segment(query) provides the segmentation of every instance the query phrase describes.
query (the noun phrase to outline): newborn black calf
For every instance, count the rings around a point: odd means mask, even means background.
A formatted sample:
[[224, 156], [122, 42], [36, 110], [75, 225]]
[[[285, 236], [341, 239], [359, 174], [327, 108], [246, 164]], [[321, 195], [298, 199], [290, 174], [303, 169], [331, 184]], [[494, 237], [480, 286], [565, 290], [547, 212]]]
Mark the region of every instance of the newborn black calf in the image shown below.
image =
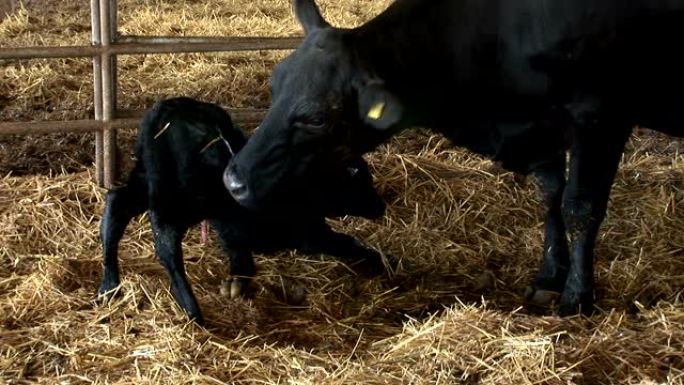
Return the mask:
[[263, 213], [248, 211], [236, 203], [223, 185], [222, 174], [234, 151], [239, 151], [247, 141], [245, 135], [232, 125], [230, 115], [220, 107], [188, 98], [175, 98], [156, 103], [142, 120], [136, 150], [137, 161], [126, 186], [113, 189], [108, 193], [101, 228], [104, 257], [104, 274], [97, 294], [106, 295], [119, 285], [118, 245], [126, 227], [132, 218], [147, 211], [153, 230], [155, 250], [170, 278], [172, 292], [176, 300], [192, 319], [202, 323], [202, 314], [186, 277], [183, 263], [181, 242], [188, 228], [206, 219], [217, 233], [222, 247], [229, 257], [231, 273], [234, 277], [231, 286], [231, 297], [243, 294], [250, 279], [256, 272], [251, 252], [272, 252], [285, 249], [297, 249], [306, 253], [323, 253], [344, 258], [353, 263], [360, 263], [378, 274], [383, 268], [381, 257], [376, 251], [364, 247], [353, 237], [335, 232], [325, 223], [325, 217], [349, 215], [377, 218], [383, 214], [385, 206], [373, 187], [372, 178], [363, 159], [355, 159], [343, 167], [326, 165], [319, 174], [314, 173], [290, 188], [279, 213]]

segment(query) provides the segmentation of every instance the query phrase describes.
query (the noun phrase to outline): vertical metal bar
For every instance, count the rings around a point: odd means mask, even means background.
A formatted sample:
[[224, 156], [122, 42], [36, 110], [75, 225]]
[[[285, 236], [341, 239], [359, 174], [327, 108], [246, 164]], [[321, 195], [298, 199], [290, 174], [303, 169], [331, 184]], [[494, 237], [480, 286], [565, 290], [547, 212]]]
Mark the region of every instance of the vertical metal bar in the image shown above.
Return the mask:
[[112, 42], [110, 12], [111, 8], [110, 3], [115, 0], [100, 0], [100, 30], [103, 50], [101, 56], [102, 96], [102, 117], [105, 124], [103, 136], [104, 184], [107, 189], [113, 186], [116, 170], [116, 132], [108, 125], [114, 117], [115, 106], [113, 98], [114, 88], [113, 84], [114, 82], [112, 70], [114, 63], [109, 49]]
[[[102, 120], [102, 89], [101, 56], [92, 56], [93, 66], [93, 80], [94, 116], [95, 120]], [[103, 131], [99, 130], [95, 132], [95, 154], [96, 176], [97, 182], [99, 186], [104, 186], [105, 181], [104, 174], [103, 141]], [[100, 23], [99, 0], [91, 0], [90, 4], [91, 8], [91, 40], [93, 45], [97, 46], [101, 46], [100, 27]]]
[[[119, 37], [118, 26], [118, 4], [117, 0], [110, 0], [110, 40], [112, 43], [116, 43]], [[112, 89], [113, 91], [112, 96], [113, 104], [115, 112], [116, 112], [118, 104], [118, 71], [117, 56], [112, 54], [113, 61], [112, 72]]]
[[[100, 56], [94, 56], [93, 59], [94, 95], [94, 108], [95, 112], [94, 116], [95, 120], [103, 121], [102, 67]], [[105, 185], [105, 173], [104, 150], [104, 130], [97, 130], [95, 133], [95, 157], [97, 182], [99, 186], [104, 187]]]

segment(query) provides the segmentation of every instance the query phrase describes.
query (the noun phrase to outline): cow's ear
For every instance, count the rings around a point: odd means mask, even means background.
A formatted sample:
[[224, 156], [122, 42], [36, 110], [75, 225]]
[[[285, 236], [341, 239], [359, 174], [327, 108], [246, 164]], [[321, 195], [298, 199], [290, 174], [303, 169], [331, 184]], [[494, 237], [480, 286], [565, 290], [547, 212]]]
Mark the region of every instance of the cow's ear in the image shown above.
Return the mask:
[[314, 0], [294, 0], [294, 8], [295, 14], [307, 35], [313, 30], [328, 27], [329, 23], [323, 18]]
[[364, 123], [380, 130], [386, 130], [398, 124], [402, 119], [404, 113], [404, 109], [400, 100], [380, 83], [373, 83], [361, 87], [358, 91], [359, 112]]

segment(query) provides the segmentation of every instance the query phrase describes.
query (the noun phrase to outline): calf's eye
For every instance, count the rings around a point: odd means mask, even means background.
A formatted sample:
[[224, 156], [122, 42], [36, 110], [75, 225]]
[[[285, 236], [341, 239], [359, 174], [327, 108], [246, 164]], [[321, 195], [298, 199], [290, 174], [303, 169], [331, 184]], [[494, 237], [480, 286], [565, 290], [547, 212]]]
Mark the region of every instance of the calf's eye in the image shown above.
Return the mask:
[[349, 175], [353, 177], [354, 176], [359, 172], [359, 169], [355, 167], [347, 167], [347, 171]]

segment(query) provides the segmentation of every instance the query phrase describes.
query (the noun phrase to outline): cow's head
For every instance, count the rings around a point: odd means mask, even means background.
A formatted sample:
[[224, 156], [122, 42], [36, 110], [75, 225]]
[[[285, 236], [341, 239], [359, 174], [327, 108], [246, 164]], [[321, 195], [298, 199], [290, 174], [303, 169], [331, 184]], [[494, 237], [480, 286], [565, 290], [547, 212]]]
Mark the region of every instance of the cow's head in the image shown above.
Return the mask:
[[274, 69], [270, 82], [272, 101], [264, 121], [242, 150], [235, 157], [226, 170], [226, 186], [237, 201], [248, 207], [259, 207], [292, 179], [308, 172], [314, 164], [342, 163], [347, 159], [370, 150], [389, 137], [402, 119], [403, 109], [398, 99], [384, 87], [384, 82], [375, 75], [359, 53], [354, 30], [333, 28], [323, 18], [313, 0], [294, 0], [295, 13], [305, 32], [304, 42]]

